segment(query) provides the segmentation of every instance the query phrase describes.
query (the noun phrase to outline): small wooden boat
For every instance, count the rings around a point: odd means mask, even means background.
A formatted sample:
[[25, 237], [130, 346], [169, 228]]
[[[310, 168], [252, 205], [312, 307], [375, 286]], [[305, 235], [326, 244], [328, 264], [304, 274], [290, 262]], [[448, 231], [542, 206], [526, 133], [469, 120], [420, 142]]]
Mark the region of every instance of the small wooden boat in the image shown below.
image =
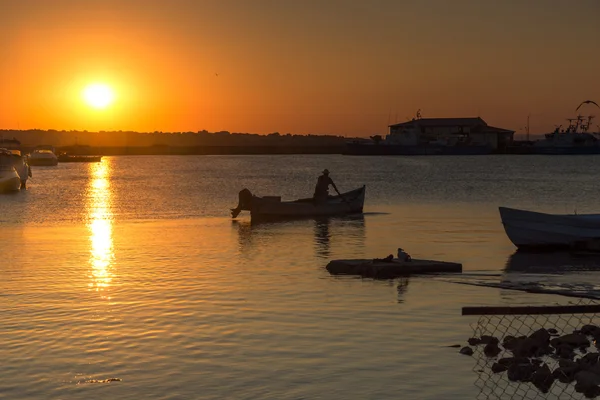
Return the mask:
[[591, 242], [600, 238], [600, 214], [586, 214], [558, 215], [501, 207], [499, 209], [502, 222], [506, 233], [511, 242], [520, 249], [550, 249], [554, 250], [563, 248], [570, 249], [575, 247], [582, 243]]
[[231, 210], [232, 217], [236, 218], [242, 210], [250, 211], [253, 220], [270, 220], [300, 218], [321, 217], [351, 214], [362, 213], [365, 197], [365, 185], [360, 188], [350, 191], [337, 196], [331, 196], [323, 203], [316, 203], [313, 198], [309, 198], [292, 201], [281, 201], [281, 196], [268, 196], [262, 197], [254, 196], [247, 188], [239, 192], [239, 202], [237, 208]]

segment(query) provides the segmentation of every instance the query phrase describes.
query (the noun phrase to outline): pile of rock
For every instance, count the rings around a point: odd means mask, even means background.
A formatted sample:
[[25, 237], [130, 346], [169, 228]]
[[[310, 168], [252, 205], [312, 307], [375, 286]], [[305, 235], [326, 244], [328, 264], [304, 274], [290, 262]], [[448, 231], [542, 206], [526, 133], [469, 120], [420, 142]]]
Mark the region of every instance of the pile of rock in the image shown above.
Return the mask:
[[[497, 337], [484, 335], [479, 338], [470, 338], [468, 342], [470, 346], [484, 346], [483, 353], [486, 357], [496, 358], [502, 353], [503, 357], [496, 360], [491, 367], [492, 373], [501, 373], [506, 371], [508, 380], [515, 382], [530, 382], [542, 392], [547, 394], [556, 380], [565, 383], [576, 382], [575, 390], [589, 398], [594, 398], [600, 395], [600, 355], [597, 351], [600, 344], [600, 328], [593, 325], [586, 325], [570, 334], [561, 335], [554, 329], [540, 329], [527, 336], [505, 336], [501, 343]], [[460, 354], [473, 355], [473, 347], [467, 346], [460, 349]], [[590, 352], [590, 347], [593, 342], [595, 352]], [[555, 366], [553, 371], [550, 365]]]

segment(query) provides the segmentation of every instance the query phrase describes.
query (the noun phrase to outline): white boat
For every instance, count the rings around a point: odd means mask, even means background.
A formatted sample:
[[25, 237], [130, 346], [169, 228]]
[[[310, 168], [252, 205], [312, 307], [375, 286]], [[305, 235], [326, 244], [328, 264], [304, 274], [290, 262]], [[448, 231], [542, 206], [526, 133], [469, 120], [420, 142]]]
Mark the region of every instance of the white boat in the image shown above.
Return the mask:
[[56, 166], [58, 163], [58, 159], [51, 146], [39, 146], [30, 154], [28, 159], [29, 165], [36, 166]]
[[281, 201], [281, 197], [277, 196], [269, 196], [261, 197], [255, 196], [247, 189], [242, 190], [239, 194], [239, 203], [236, 209], [231, 210], [233, 219], [243, 210], [250, 211], [252, 220], [268, 220], [301, 218], [322, 217], [351, 214], [362, 213], [365, 197], [365, 185], [363, 187], [344, 193], [338, 196], [330, 196], [324, 204], [316, 204], [312, 198], [301, 199], [293, 201]]
[[529, 249], [544, 248], [555, 249], [576, 247], [582, 243], [600, 240], [600, 214], [579, 214], [563, 215], [549, 214], [503, 207], [499, 207], [500, 216], [506, 233], [512, 243], [520, 249]]
[[12, 153], [4, 149], [0, 149], [0, 192], [6, 192], [19, 191], [21, 187], [21, 180], [18, 174], [13, 165], [13, 157]]
[[21, 188], [25, 188], [28, 178], [32, 176], [32, 173], [26, 157], [22, 156], [20, 150], [12, 150], [0, 149], [0, 151], [5, 150], [12, 154], [13, 166], [20, 178], [21, 182]]

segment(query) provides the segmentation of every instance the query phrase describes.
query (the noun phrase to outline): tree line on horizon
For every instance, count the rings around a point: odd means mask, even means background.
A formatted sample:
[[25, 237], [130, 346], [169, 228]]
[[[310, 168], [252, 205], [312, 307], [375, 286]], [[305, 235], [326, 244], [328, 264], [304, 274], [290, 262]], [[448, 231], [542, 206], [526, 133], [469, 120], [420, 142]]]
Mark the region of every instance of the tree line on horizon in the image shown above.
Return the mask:
[[16, 139], [24, 146], [50, 145], [57, 146], [65, 146], [120, 147], [155, 146], [337, 146], [342, 145], [349, 139], [341, 136], [322, 134], [310, 134], [306, 135], [274, 132], [269, 134], [241, 133], [232, 133], [228, 131], [210, 132], [205, 130], [194, 132], [164, 132], [160, 131], [150, 132], [122, 131], [99, 131], [93, 132], [73, 130], [44, 130], [38, 129], [18, 130], [0, 129], [0, 139]]

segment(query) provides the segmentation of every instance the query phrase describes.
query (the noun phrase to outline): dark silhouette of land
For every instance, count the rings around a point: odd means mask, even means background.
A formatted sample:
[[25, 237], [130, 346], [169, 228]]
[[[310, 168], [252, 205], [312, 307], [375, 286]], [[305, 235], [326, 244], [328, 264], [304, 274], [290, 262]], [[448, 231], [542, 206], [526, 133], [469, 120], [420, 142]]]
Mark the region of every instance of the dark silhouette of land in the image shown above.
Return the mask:
[[[47, 145], [54, 146], [57, 153], [64, 152], [73, 155], [248, 155], [271, 154], [346, 154], [347, 146], [353, 143], [380, 143], [383, 138], [380, 134], [369, 138], [347, 137], [322, 134], [317, 135], [282, 134], [275, 132], [270, 134], [232, 133], [225, 131], [212, 133], [205, 130], [196, 132], [162, 132], [106, 131], [90, 132], [86, 131], [46, 130], [32, 129], [34, 130], [0, 130], [0, 147], [16, 148], [25, 153], [31, 152], [36, 146]], [[498, 153], [528, 154], [533, 141], [515, 140], [513, 146]], [[531, 140], [542, 138], [544, 135], [531, 135]]]
[[129, 131], [101, 131], [97, 132], [79, 131], [35, 130], [0, 130], [0, 140], [16, 139], [19, 143], [17, 147], [26, 152], [40, 145], [52, 145], [59, 151], [83, 155], [91, 154], [110, 155], [161, 155], [174, 154], [188, 155], [253, 154], [338, 154], [342, 153], [347, 138], [331, 135], [313, 135], [281, 134], [277, 132], [265, 135], [245, 133], [232, 133], [225, 131], [211, 133], [205, 130], [197, 132], [158, 132], [145, 133]]

